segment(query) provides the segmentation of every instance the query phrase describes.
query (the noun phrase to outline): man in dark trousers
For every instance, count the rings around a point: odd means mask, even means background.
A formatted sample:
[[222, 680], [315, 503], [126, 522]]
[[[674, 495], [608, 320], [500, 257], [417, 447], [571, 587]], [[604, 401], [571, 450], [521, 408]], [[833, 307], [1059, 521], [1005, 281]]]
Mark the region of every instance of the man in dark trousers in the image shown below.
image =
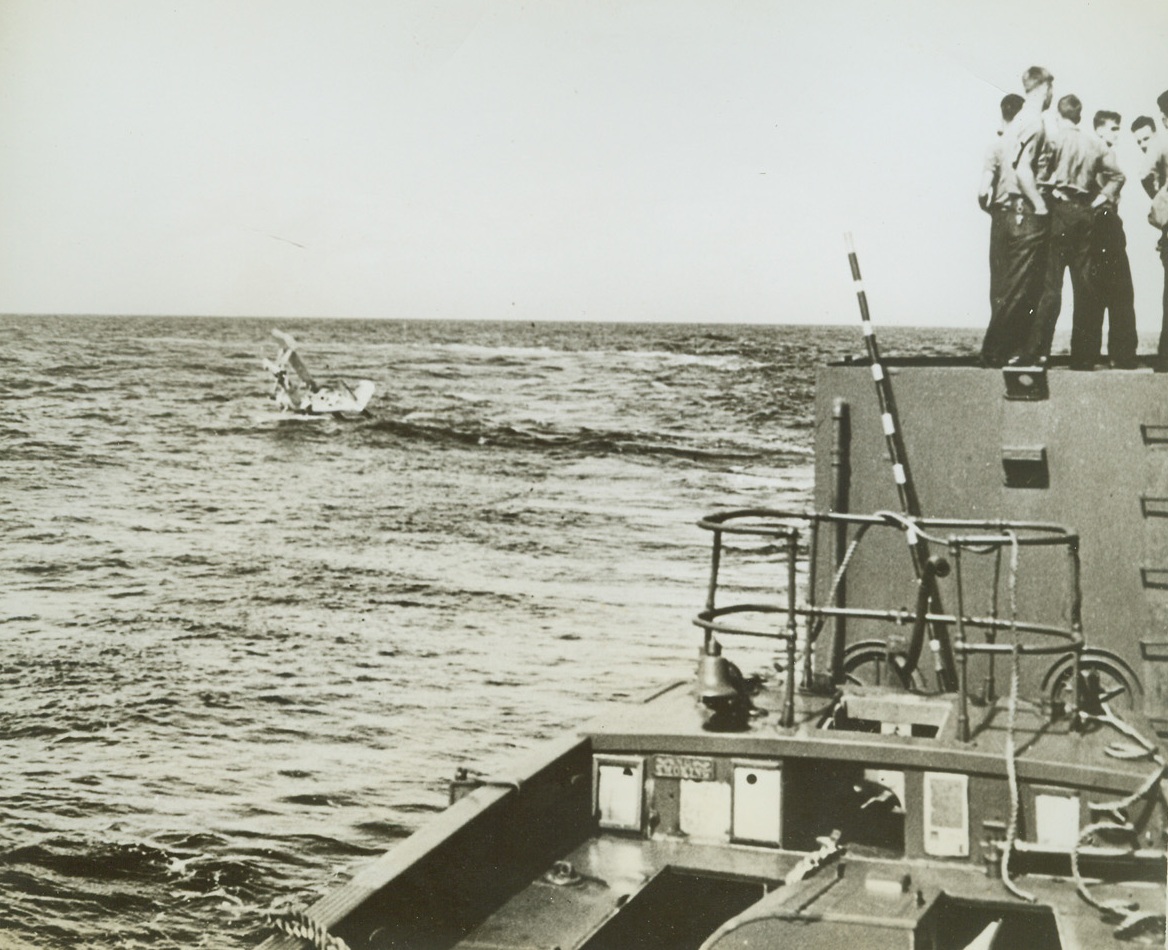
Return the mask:
[[1053, 76], [1042, 67], [1032, 67], [1023, 74], [1024, 105], [1003, 132], [1000, 144], [1003, 168], [1011, 178], [997, 237], [1000, 242], [997, 273], [992, 275], [993, 310], [983, 347], [983, 364], [990, 366], [1026, 361], [1036, 309], [1042, 292], [1047, 246], [1047, 221], [1045, 203], [1036, 185], [1035, 172], [1038, 150], [1045, 139], [1044, 113], [1051, 103]]
[[[1106, 310], [1108, 328], [1107, 352], [1112, 368], [1135, 368], [1138, 341], [1134, 308], [1134, 292], [1123, 224], [1116, 205], [1109, 201], [1097, 208], [1093, 224], [1094, 234], [1094, 269], [1090, 278], [1099, 295], [1100, 316]], [[1101, 110], [1096, 113], [1093, 121], [1094, 131], [1109, 151], [1113, 150], [1120, 133], [1122, 118], [1117, 112]]]
[[[1158, 193], [1168, 185], [1168, 132], [1161, 130], [1148, 144], [1146, 152], [1150, 160], [1148, 172], [1142, 179], [1142, 183], [1149, 196], [1155, 200]], [[1164, 279], [1162, 324], [1154, 370], [1158, 372], [1168, 372], [1168, 226], [1162, 226], [1160, 239], [1157, 246], [1164, 272]], [[1168, 89], [1157, 98], [1163, 127], [1168, 130]]]
[[1003, 155], [1002, 145], [1005, 132], [1024, 104], [1023, 96], [1011, 93], [1002, 98], [1000, 103], [1001, 125], [987, 152], [978, 195], [979, 206], [991, 216], [989, 257], [991, 318], [982, 347], [982, 362], [987, 366], [1003, 366], [1009, 357], [1009, 331], [1003, 318], [1004, 312], [999, 304], [1002, 274], [1005, 267], [1003, 247], [1007, 231], [1007, 220], [1012, 211], [1013, 204], [1020, 198], [1012, 165]]
[[1096, 210], [1108, 202], [1115, 204], [1124, 179], [1112, 153], [1096, 135], [1080, 130], [1082, 103], [1074, 94], [1061, 97], [1058, 104], [1058, 132], [1047, 138], [1039, 157], [1037, 178], [1050, 214], [1050, 245], [1041, 299], [1032, 331], [1031, 353], [1040, 361], [1049, 357], [1056, 323], [1061, 309], [1062, 286], [1066, 270], [1070, 270], [1074, 299], [1071, 350], [1071, 369], [1091, 370], [1099, 359], [1102, 343], [1102, 310], [1097, 289], [1093, 284], [1095, 248], [1093, 226]]

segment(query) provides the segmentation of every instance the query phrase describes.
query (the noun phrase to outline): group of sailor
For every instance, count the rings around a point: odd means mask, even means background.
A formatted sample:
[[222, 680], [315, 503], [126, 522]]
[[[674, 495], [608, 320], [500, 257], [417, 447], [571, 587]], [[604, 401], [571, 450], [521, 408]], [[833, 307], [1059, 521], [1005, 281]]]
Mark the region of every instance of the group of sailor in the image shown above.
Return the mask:
[[[1023, 95], [1011, 94], [1001, 99], [1001, 127], [987, 155], [979, 193], [979, 205], [991, 215], [990, 254], [991, 316], [981, 351], [984, 366], [1043, 365], [1049, 360], [1066, 271], [1070, 272], [1073, 296], [1070, 368], [1090, 371], [1101, 361], [1104, 314], [1108, 322], [1107, 356], [1113, 368], [1135, 367], [1137, 342], [1133, 287], [1124, 229], [1116, 207], [1125, 178], [1114, 155], [1123, 120], [1118, 112], [1103, 110], [1094, 113], [1091, 132], [1081, 128], [1083, 103], [1071, 93], [1054, 102], [1052, 74], [1036, 65], [1022, 74]], [[1157, 98], [1163, 131], [1150, 116], [1140, 116], [1129, 126], [1148, 163], [1140, 179], [1154, 206], [1148, 220], [1162, 231], [1158, 248], [1165, 275], [1162, 330], [1153, 369], [1168, 373], [1168, 214], [1157, 209], [1168, 209], [1168, 99], [1167, 90]]]

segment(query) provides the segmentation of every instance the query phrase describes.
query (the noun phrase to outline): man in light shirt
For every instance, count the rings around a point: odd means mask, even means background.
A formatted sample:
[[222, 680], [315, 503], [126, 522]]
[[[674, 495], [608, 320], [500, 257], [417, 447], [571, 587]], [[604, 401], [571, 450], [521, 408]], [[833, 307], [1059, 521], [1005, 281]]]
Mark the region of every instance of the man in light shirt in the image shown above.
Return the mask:
[[987, 338], [983, 344], [983, 364], [992, 366], [1029, 361], [1034, 316], [1042, 293], [1048, 241], [1048, 228], [1045, 204], [1036, 184], [1034, 171], [1037, 160], [1036, 148], [1045, 138], [1044, 113], [1051, 103], [1053, 78], [1045, 68], [1034, 66], [1023, 73], [1024, 105], [1003, 132], [999, 147], [1009, 190], [999, 236], [1001, 252], [998, 272], [991, 277], [996, 292]]
[[978, 194], [979, 206], [991, 216], [989, 257], [991, 317], [982, 346], [982, 362], [988, 366], [1003, 366], [1016, 349], [1011, 340], [1011, 328], [1005, 319], [1006, 311], [1000, 305], [1002, 279], [1006, 266], [1003, 251], [1008, 231], [1008, 220], [1020, 196], [1011, 162], [1004, 158], [1002, 146], [1005, 132], [1024, 104], [1022, 96], [1008, 93], [1000, 102], [1001, 125], [987, 152]]
[[[1154, 198], [1168, 183], [1168, 132], [1162, 129], [1148, 142], [1146, 150], [1149, 160], [1148, 170], [1141, 182], [1150, 198]], [[1157, 245], [1165, 277], [1162, 304], [1162, 324], [1154, 370], [1158, 372], [1168, 372], [1168, 228], [1164, 228]], [[1168, 130], [1168, 89], [1157, 98], [1162, 124]]]
[[[1138, 340], [1134, 308], [1134, 292], [1123, 224], [1116, 205], [1109, 201], [1097, 207], [1093, 224], [1093, 270], [1091, 282], [1098, 293], [1098, 315], [1101, 320], [1105, 310], [1108, 325], [1107, 352], [1112, 368], [1134, 368]], [[1113, 150], [1119, 136], [1122, 120], [1117, 112], [1103, 110], [1096, 112], [1093, 120], [1094, 132], [1109, 150]]]
[[1071, 347], [1071, 369], [1092, 370], [1101, 352], [1102, 309], [1093, 278], [1096, 274], [1093, 223], [1097, 208], [1116, 203], [1125, 178], [1109, 148], [1096, 136], [1079, 128], [1083, 103], [1074, 95], [1065, 95], [1058, 102], [1058, 132], [1045, 138], [1037, 164], [1037, 180], [1050, 216], [1050, 243], [1043, 290], [1033, 329], [1031, 351], [1039, 360], [1049, 358], [1055, 327], [1061, 308], [1063, 276], [1070, 270], [1074, 299]]

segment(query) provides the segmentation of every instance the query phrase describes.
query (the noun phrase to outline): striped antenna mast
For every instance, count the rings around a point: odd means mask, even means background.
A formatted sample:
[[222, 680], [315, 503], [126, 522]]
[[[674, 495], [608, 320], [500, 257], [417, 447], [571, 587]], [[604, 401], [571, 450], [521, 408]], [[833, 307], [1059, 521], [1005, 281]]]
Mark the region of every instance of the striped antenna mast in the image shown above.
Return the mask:
[[[882, 363], [874, 328], [871, 322], [866, 294], [851, 233], [846, 233], [845, 238], [851, 270], [861, 315], [862, 330], [876, 388], [881, 415], [881, 423], [892, 462], [893, 474], [903, 514], [916, 518], [922, 514], [909, 467], [891, 383]], [[919, 576], [921, 564], [916, 564], [918, 552], [914, 531], [911, 541], [914, 551], [914, 562]]]
[[[892, 472], [902, 512], [910, 519], [921, 517], [921, 508], [909, 466], [891, 381], [881, 359], [874, 328], [872, 324], [864, 285], [851, 232], [845, 234], [845, 241], [860, 312], [862, 329], [881, 413], [881, 423], [892, 464]], [[927, 567], [929, 560], [928, 543], [910, 523], [906, 530], [914, 571], [919, 582], [928, 585], [928, 612], [940, 613], [941, 606], [933, 571]], [[933, 633], [930, 644], [937, 661], [937, 677], [943, 689], [954, 689], [956, 684], [955, 667], [951, 646], [944, 624], [932, 624]]]

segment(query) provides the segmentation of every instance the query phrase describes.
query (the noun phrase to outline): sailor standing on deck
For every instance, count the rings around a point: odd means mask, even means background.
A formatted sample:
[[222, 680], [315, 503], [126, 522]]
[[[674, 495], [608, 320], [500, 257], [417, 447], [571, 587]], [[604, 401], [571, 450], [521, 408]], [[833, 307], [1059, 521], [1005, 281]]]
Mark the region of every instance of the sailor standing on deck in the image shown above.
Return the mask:
[[1071, 369], [1092, 370], [1101, 352], [1102, 310], [1098, 290], [1093, 284], [1095, 247], [1092, 228], [1096, 210], [1107, 203], [1116, 204], [1124, 179], [1112, 153], [1096, 135], [1080, 130], [1082, 104], [1076, 95], [1066, 95], [1058, 101], [1059, 126], [1056, 134], [1047, 138], [1039, 158], [1039, 182], [1050, 213], [1050, 245], [1043, 291], [1034, 326], [1031, 351], [1038, 359], [1049, 358], [1055, 327], [1061, 309], [1064, 274], [1070, 270], [1074, 299], [1071, 350]]
[[983, 362], [991, 367], [1023, 361], [1028, 357], [1027, 348], [1033, 335], [1032, 326], [1042, 290], [1046, 259], [1048, 226], [1045, 203], [1036, 185], [1037, 158], [1046, 136], [1044, 114], [1051, 103], [1053, 78], [1045, 68], [1034, 66], [1022, 74], [1025, 104], [1003, 132], [1000, 148], [1004, 167], [1012, 179], [1000, 236], [1000, 271], [993, 281], [997, 294], [983, 350]]
[[1146, 152], [1150, 160], [1148, 171], [1141, 180], [1149, 196], [1153, 199], [1153, 213], [1149, 215], [1149, 222], [1161, 229], [1161, 235], [1157, 246], [1164, 271], [1163, 309], [1161, 330], [1154, 369], [1158, 372], [1168, 372], [1168, 221], [1154, 218], [1158, 194], [1168, 186], [1168, 131], [1168, 89], [1157, 98], [1163, 128], [1149, 143]]
[[[1112, 367], [1123, 369], [1134, 368], [1138, 340], [1134, 308], [1134, 292], [1123, 224], [1115, 204], [1107, 202], [1097, 209], [1093, 223], [1094, 267], [1090, 280], [1098, 291], [1098, 316], [1102, 321], [1104, 309], [1107, 313], [1108, 331], [1107, 353]], [[1119, 113], [1102, 110], [1095, 113], [1093, 124], [1095, 133], [1112, 154], [1121, 128], [1122, 118]]]
[[1006, 266], [1002, 254], [1013, 204], [1019, 197], [1012, 164], [1004, 159], [1002, 147], [1005, 132], [1025, 103], [1021, 95], [1010, 93], [1000, 101], [1001, 125], [987, 152], [978, 196], [979, 206], [991, 216], [989, 256], [991, 317], [982, 346], [982, 361], [987, 366], [1003, 366], [1009, 357], [1009, 329], [1004, 319], [1004, 312], [1000, 305], [1002, 275]]

